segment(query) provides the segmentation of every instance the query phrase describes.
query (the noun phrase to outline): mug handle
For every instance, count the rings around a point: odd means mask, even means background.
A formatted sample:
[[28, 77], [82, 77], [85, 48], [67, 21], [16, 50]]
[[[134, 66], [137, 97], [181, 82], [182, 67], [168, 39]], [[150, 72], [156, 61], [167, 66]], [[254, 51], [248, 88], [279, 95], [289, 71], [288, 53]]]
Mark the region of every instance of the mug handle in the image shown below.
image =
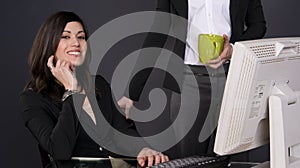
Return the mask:
[[213, 42], [214, 50], [214, 57], [217, 53], [217, 43], [215, 42]]

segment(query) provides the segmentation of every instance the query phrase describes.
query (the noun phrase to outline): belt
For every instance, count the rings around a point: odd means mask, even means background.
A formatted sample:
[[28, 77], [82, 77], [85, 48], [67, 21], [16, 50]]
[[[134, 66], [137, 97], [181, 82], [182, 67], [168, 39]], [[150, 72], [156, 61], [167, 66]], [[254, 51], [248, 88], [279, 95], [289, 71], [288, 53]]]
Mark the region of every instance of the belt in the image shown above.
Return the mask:
[[226, 63], [216, 69], [214, 69], [208, 66], [202, 65], [186, 65], [185, 71], [184, 74], [192, 74], [198, 76], [222, 76], [225, 74], [223, 73], [228, 74], [229, 64], [230, 63]]

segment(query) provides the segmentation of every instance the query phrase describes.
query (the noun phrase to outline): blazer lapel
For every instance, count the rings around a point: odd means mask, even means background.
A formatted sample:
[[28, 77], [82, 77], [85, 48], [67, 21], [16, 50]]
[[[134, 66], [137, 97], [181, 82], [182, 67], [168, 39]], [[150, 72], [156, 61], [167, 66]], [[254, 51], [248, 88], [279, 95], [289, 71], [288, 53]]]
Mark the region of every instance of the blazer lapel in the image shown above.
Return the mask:
[[188, 0], [170, 0], [173, 6], [177, 12], [178, 15], [183, 17], [187, 19], [188, 17]]

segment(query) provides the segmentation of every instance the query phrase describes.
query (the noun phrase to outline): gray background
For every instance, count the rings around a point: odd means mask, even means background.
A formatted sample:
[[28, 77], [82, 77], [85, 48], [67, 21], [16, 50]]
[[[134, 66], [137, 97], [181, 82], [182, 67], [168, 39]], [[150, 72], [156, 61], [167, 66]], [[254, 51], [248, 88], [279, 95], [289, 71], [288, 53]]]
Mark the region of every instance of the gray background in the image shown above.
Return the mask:
[[[1, 104], [0, 131], [1, 135], [0, 142], [0, 161], [1, 167], [20, 168], [18, 167], [33, 168], [40, 167], [39, 156], [35, 141], [27, 130], [24, 128], [22, 119], [19, 113], [18, 104], [18, 96], [29, 77], [27, 62], [27, 56], [38, 28], [47, 16], [58, 10], [68, 10], [73, 11], [80, 15], [86, 23], [90, 33], [94, 31], [102, 25], [111, 20], [117, 17], [133, 12], [148, 10], [153, 10], [155, 5], [155, 0], [111, 0], [107, 1], [59, 0], [52, 0], [43, 2], [39, 0], [22, 1], [12, 0], [0, 1], [0, 12], [1, 22], [0, 31], [2, 40], [0, 45], [1, 53], [0, 70], [2, 78], [1, 83]], [[263, 0], [264, 9], [268, 28], [266, 37], [275, 37], [300, 36], [300, 24], [299, 20], [300, 12], [299, 8], [300, 1], [296, 0]], [[268, 153], [268, 148], [262, 148], [246, 154], [246, 156], [253, 160], [259, 160], [267, 157]], [[135, 40], [130, 43], [123, 43], [110, 54], [122, 53], [123, 49], [132, 46], [141, 44]]]

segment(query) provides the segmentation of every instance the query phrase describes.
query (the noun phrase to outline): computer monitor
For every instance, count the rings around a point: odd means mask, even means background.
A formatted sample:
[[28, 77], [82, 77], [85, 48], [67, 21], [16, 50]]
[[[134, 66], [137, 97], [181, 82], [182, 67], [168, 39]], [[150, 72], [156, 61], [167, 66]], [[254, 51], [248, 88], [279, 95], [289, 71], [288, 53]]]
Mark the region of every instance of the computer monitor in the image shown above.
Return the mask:
[[300, 167], [300, 89], [300, 37], [273, 38], [238, 42], [234, 43], [234, 48], [223, 97], [216, 136], [214, 151], [220, 155], [228, 155], [246, 151], [261, 146], [270, 142], [270, 164], [271, 168]]

